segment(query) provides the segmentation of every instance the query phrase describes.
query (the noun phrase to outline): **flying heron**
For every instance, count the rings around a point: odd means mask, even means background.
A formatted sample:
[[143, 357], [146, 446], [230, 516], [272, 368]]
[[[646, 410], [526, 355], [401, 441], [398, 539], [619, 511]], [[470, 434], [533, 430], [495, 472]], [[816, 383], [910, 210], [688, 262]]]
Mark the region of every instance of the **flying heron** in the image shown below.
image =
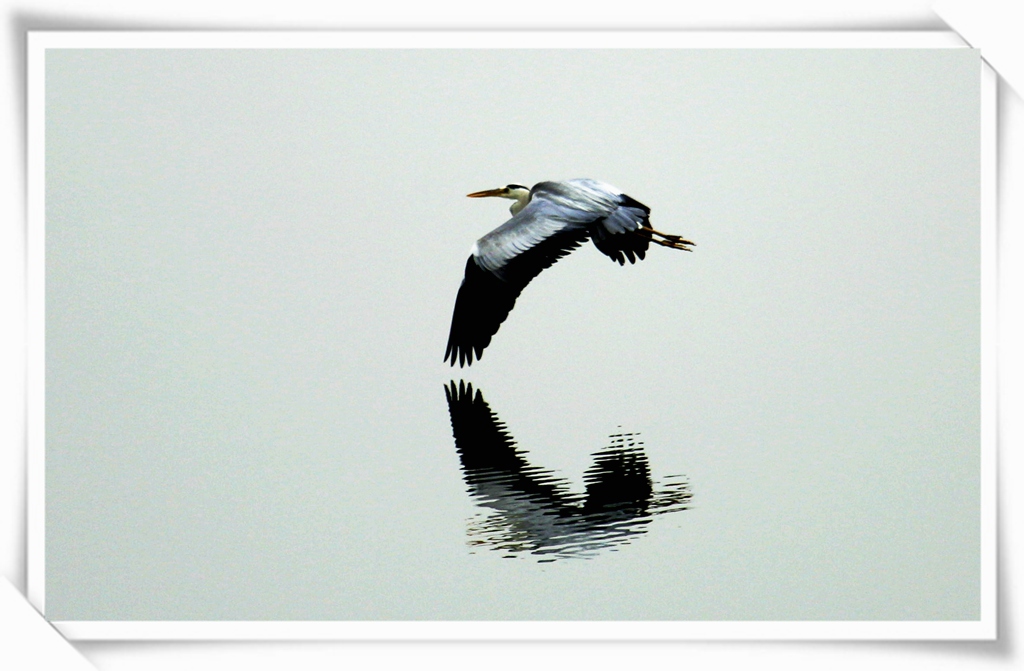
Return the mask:
[[474, 358], [479, 359], [527, 284], [542, 271], [590, 239], [601, 252], [623, 266], [626, 259], [635, 264], [637, 257], [643, 260], [650, 242], [670, 248], [690, 251], [694, 243], [679, 236], [663, 233], [652, 228], [649, 223], [650, 208], [610, 185], [593, 179], [574, 179], [566, 181], [541, 181], [531, 189], [518, 184], [467, 194], [470, 198], [499, 197], [513, 200], [511, 207], [512, 218], [480, 239], [473, 245], [456, 301], [445, 357], [452, 364], [471, 365]]

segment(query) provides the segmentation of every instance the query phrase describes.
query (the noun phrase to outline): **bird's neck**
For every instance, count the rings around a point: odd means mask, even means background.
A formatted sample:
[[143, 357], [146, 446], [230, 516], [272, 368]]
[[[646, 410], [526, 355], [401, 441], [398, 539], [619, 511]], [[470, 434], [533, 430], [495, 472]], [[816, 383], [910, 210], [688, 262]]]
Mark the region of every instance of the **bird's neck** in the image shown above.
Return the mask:
[[515, 201], [510, 207], [510, 211], [513, 216], [519, 213], [529, 202], [531, 198], [531, 192], [526, 189], [513, 191], [509, 196], [515, 199]]

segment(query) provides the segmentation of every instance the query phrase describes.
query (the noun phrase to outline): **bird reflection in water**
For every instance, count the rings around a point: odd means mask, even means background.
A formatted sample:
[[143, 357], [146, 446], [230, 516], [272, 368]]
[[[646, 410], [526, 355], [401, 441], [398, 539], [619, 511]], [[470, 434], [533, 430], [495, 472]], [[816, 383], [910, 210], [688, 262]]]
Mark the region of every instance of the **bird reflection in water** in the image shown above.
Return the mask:
[[463, 381], [457, 384], [453, 381], [445, 387], [455, 443], [469, 491], [479, 504], [495, 511], [472, 520], [468, 529], [470, 547], [487, 547], [513, 557], [526, 554], [537, 556], [541, 562], [570, 557], [591, 557], [604, 550], [613, 550], [643, 533], [655, 514], [686, 510], [692, 497], [687, 481], [681, 476], [669, 476], [656, 490], [650, 475], [649, 462], [636, 433], [618, 433], [610, 436], [611, 444], [595, 453], [593, 465], [584, 473], [585, 493], [573, 493], [567, 481], [528, 462], [507, 429], [485, 401], [481, 392]]

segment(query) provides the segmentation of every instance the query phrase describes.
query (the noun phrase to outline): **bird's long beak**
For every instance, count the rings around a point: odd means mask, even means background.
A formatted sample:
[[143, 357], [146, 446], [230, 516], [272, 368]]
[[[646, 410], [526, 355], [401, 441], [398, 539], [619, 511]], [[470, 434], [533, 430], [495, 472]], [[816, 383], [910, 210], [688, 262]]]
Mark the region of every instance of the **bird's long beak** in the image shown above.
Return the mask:
[[494, 197], [502, 196], [504, 191], [503, 187], [498, 189], [495, 189], [480, 191], [468, 194], [467, 197], [471, 198]]

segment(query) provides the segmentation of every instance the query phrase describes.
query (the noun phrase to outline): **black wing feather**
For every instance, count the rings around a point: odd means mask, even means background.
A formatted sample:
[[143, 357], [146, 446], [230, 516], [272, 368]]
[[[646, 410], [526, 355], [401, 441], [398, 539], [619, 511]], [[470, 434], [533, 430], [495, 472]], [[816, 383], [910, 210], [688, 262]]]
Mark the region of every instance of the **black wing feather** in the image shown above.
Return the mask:
[[640, 229], [622, 233], [616, 233], [608, 229], [608, 219], [612, 217], [625, 217], [633, 221], [639, 221], [642, 227], [649, 227], [650, 208], [627, 195], [623, 194], [619, 196], [619, 208], [611, 215], [591, 225], [592, 240], [599, 251], [623, 266], [627, 258], [632, 265], [638, 259], [643, 260], [650, 244], [650, 234]]
[[585, 228], [567, 228], [547, 238], [508, 261], [501, 269], [502, 278], [479, 266], [474, 256], [470, 256], [466, 265], [465, 275], [457, 296], [445, 358], [454, 366], [457, 360], [461, 367], [481, 358], [483, 352], [514, 306], [517, 298], [528, 283], [541, 272], [585, 242], [591, 233]]

